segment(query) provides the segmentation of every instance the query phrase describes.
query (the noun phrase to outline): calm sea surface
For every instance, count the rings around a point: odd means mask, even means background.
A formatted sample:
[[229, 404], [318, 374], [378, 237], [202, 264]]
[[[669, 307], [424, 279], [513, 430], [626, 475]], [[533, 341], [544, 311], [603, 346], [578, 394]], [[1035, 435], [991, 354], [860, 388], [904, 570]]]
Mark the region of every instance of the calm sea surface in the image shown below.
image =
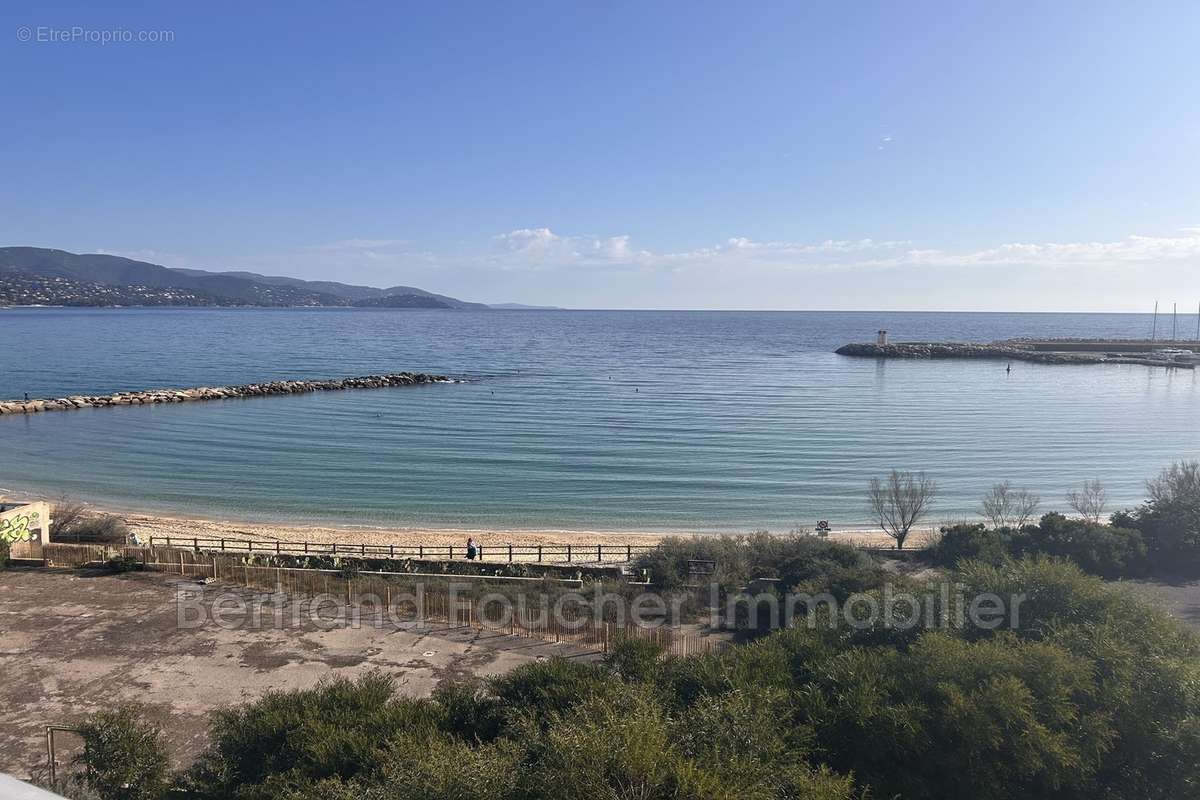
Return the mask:
[[[784, 529], [826, 518], [841, 526], [868, 520], [862, 492], [868, 479], [891, 468], [924, 469], [939, 482], [938, 518], [972, 514], [988, 485], [1005, 478], [1035, 490], [1056, 508], [1070, 486], [1098, 476], [1118, 506], [1142, 499], [1142, 482], [1172, 460], [1200, 456], [1200, 377], [1191, 371], [1125, 366], [1044, 366], [981, 361], [881, 362], [840, 357], [831, 351], [844, 342], [869, 340], [883, 327], [896, 339], [987, 340], [1012, 336], [1146, 336], [1152, 323], [1147, 315], [976, 314], [972, 313], [478, 312], [367, 310], [107, 310], [31, 309], [0, 311], [0, 398], [31, 397], [410, 370], [431, 371], [469, 378], [462, 384], [0, 417], [0, 490], [67, 493], [120, 506], [239, 519], [278, 519], [403, 526], [669, 530]], [[1195, 330], [1195, 316], [1180, 319], [1180, 330]]]

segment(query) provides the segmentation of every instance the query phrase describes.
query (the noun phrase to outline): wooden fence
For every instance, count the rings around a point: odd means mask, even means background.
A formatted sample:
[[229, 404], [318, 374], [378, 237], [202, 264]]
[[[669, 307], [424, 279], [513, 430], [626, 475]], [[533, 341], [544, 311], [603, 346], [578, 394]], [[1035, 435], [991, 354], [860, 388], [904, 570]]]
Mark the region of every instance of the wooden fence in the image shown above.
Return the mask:
[[[120, 558], [133, 559], [141, 568], [199, 579], [208, 578], [260, 590], [280, 591], [292, 598], [322, 598], [351, 607], [361, 614], [367, 605], [373, 614], [386, 613], [388, 620], [489, 630], [541, 641], [568, 644], [607, 654], [613, 644], [625, 638], [647, 639], [656, 642], [666, 654], [682, 656], [711, 652], [722, 645], [722, 641], [664, 624], [652, 626], [629, 623], [617, 624], [597, 619], [590, 608], [567, 604], [529, 618], [510, 604], [499, 609], [508, 613], [489, 614], [489, 605], [481, 605], [478, 597], [454, 594], [439, 587], [445, 583], [417, 573], [354, 573], [343, 570], [275, 567], [247, 564], [244, 553], [225, 553], [175, 547], [48, 544], [42, 547], [42, 557], [49, 565], [80, 567]], [[417, 583], [423, 588], [415, 595], [410, 589]], [[449, 576], [459, 580], [471, 576]], [[420, 597], [419, 610], [415, 598]]]
[[[207, 552], [324, 556], [338, 556], [386, 559], [466, 559], [466, 545], [388, 545], [298, 542], [228, 538], [151, 536], [149, 546], [177, 547]], [[638, 556], [656, 549], [656, 545], [610, 544], [545, 544], [523, 545], [508, 543], [499, 545], [478, 545], [478, 559], [495, 562], [580, 563], [585, 564], [610, 563], [628, 563]]]

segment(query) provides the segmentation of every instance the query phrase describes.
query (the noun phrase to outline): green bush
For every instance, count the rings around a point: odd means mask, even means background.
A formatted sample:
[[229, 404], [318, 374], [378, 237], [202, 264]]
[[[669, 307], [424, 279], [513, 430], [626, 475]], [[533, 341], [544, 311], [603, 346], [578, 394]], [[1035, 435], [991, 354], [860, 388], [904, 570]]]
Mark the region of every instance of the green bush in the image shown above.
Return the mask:
[[1058, 513], [1048, 513], [1042, 517], [1037, 526], [1028, 526], [1018, 533], [1011, 536], [1009, 547], [1014, 557], [1029, 555], [1048, 555], [1068, 558], [1089, 573], [1106, 577], [1117, 577], [1139, 575], [1145, 570], [1146, 547], [1141, 534], [1136, 530], [1096, 523], [1081, 519], [1070, 519]]
[[960, 524], [942, 528], [940, 537], [926, 552], [927, 559], [937, 565], [951, 567], [966, 561], [977, 561], [997, 565], [1006, 559], [1030, 556], [1051, 556], [1067, 558], [1089, 573], [1111, 578], [1141, 575], [1146, 570], [1146, 547], [1139, 531], [1130, 528], [1087, 521], [1052, 512], [1044, 515], [1037, 525], [1028, 525], [1019, 530], [1005, 528], [987, 529], [981, 524]]
[[646, 682], [652, 679], [660, 670], [663, 648], [652, 640], [630, 636], [622, 638], [611, 644], [609, 651], [602, 660], [606, 667], [626, 681], [639, 682]]
[[871, 797], [1073, 800], [1162, 799], [1196, 796], [1200, 772], [1200, 638], [1142, 602], [1063, 559], [1041, 557], [962, 562], [944, 578], [968, 597], [987, 592], [1020, 605], [997, 629], [944, 627], [934, 613], [905, 633], [803, 627], [782, 631], [711, 654], [672, 658], [638, 640], [619, 641], [602, 665], [559, 659], [527, 665], [490, 680], [445, 685], [429, 701], [397, 698], [390, 680], [379, 676], [325, 683], [312, 690], [271, 694], [250, 705], [218, 715], [211, 748], [189, 778], [194, 798], [366, 800], [556, 800], [560, 798], [744, 798], [826, 800]]
[[805, 535], [776, 536], [763, 531], [750, 534], [717, 534], [665, 538], [655, 550], [639, 555], [633, 566], [648, 571], [652, 582], [664, 588], [674, 588], [685, 584], [689, 576], [689, 561], [713, 561], [716, 571], [711, 579], [718, 583], [724, 591], [738, 591], [752, 579], [758, 577], [777, 577], [788, 585], [829, 573], [829, 567], [864, 568], [870, 565], [870, 557], [847, 545]]
[[531, 713], [540, 719], [551, 713], [562, 712], [594, 694], [620, 692], [620, 683], [602, 667], [597, 665], [555, 657], [543, 662], [523, 665], [490, 681], [490, 691], [502, 707], [511, 711], [518, 710]]
[[440, 685], [433, 693], [432, 700], [442, 710], [441, 727], [453, 735], [470, 742], [491, 742], [501, 734], [505, 719], [503, 706], [480, 679], [469, 678]]
[[355, 681], [340, 679], [328, 680], [309, 690], [270, 692], [254, 703], [242, 707], [216, 712], [209, 749], [194, 766], [189, 781], [196, 796], [215, 798], [273, 798], [288, 787], [302, 786], [330, 778], [346, 780], [373, 773], [391, 743], [406, 735], [430, 735], [438, 729], [439, 710], [433, 703], [394, 698], [394, 680], [379, 673], [370, 673]]
[[931, 562], [937, 565], [954, 568], [960, 561], [974, 560], [995, 564], [999, 563], [1009, 556], [1012, 533], [1009, 529], [988, 529], [982, 524], [961, 523], [941, 528], [939, 537], [927, 550], [926, 554]]
[[1191, 577], [1200, 575], [1200, 461], [1174, 463], [1146, 485], [1151, 498], [1135, 510], [1114, 514], [1113, 524], [1137, 529], [1145, 540], [1147, 567], [1156, 574]]
[[84, 749], [75, 762], [83, 766], [82, 783], [103, 800], [152, 800], [163, 796], [169, 784], [169, 763], [158, 727], [144, 721], [142, 708], [133, 704], [125, 704], [111, 710], [100, 711], [87, 718], [79, 729]]

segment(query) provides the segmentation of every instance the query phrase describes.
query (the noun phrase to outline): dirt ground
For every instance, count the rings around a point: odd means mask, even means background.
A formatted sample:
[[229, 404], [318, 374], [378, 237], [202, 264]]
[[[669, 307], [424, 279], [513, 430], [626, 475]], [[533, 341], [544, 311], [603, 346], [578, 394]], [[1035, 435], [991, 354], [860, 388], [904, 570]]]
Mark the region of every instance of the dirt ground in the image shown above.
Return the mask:
[[[26, 778], [46, 768], [45, 725], [70, 725], [89, 713], [129, 699], [147, 704], [150, 715], [162, 724], [175, 764], [188, 763], [204, 745], [211, 710], [256, 698], [268, 690], [307, 687], [330, 675], [354, 677], [376, 668], [394, 676], [403, 694], [426, 696], [442, 681], [468, 675], [488, 676], [555, 654], [571, 657], [595, 657], [570, 647], [466, 628], [415, 629], [411, 624], [328, 628], [305, 618], [298, 624], [227, 629], [210, 622], [193, 628], [179, 625], [176, 590], [195, 591], [184, 620], [210, 614], [214, 598], [225, 592], [249, 600], [251, 591], [218, 583], [203, 587], [194, 580], [149, 573], [92, 576], [68, 571], [16, 570], [0, 573], [0, 664], [5, 679], [0, 684], [0, 771]], [[76, 736], [60, 735], [59, 762], [69, 759]]]
[[1170, 582], [1142, 580], [1120, 582], [1148, 601], [1160, 607], [1191, 628], [1200, 631], [1200, 581], [1180, 582]]

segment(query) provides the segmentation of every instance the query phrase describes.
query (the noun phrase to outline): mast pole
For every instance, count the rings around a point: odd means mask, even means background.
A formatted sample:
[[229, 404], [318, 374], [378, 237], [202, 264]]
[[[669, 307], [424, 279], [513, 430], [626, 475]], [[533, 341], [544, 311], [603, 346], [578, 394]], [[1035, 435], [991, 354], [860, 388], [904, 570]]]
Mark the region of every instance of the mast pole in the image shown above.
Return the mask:
[[1158, 301], [1156, 301], [1155, 304], [1153, 319], [1152, 332], [1151, 341], [1155, 341], [1156, 337], [1157, 316], [1158, 310]]

